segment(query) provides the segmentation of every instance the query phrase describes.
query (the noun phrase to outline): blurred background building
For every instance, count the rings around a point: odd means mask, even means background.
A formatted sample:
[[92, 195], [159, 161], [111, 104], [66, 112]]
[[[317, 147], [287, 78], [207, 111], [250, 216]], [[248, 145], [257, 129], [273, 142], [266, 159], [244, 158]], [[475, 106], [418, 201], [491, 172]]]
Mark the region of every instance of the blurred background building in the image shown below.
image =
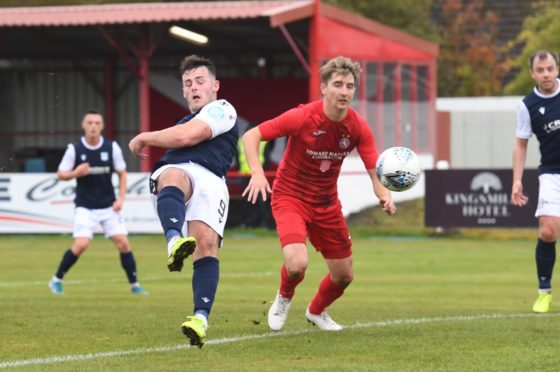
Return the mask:
[[[275, 1], [237, 1], [128, 4], [0, 8], [1, 49], [0, 70], [0, 119], [3, 124], [0, 130], [0, 164], [4, 172], [25, 171], [29, 159], [43, 159], [46, 171], [54, 171], [65, 145], [80, 135], [79, 122], [84, 111], [94, 106], [104, 112], [106, 120], [105, 136], [115, 139], [124, 147], [137, 132], [168, 127], [186, 113], [178, 68], [181, 59], [188, 54], [197, 53], [211, 58], [217, 63], [221, 85], [220, 96], [232, 102], [244, 122], [260, 122], [298, 104], [320, 98], [318, 69], [322, 62], [339, 54], [361, 61], [364, 72], [354, 106], [369, 121], [380, 148], [403, 144], [425, 154], [436, 150], [435, 135], [436, 62], [439, 47], [435, 44], [335, 6], [311, 0]], [[178, 26], [208, 37], [208, 43], [202, 44], [178, 39], [169, 32], [171, 26]], [[141, 164], [126, 151], [130, 171], [147, 171], [162, 152], [158, 149], [150, 149], [150, 160]], [[279, 160], [283, 146], [276, 146], [273, 160]]]

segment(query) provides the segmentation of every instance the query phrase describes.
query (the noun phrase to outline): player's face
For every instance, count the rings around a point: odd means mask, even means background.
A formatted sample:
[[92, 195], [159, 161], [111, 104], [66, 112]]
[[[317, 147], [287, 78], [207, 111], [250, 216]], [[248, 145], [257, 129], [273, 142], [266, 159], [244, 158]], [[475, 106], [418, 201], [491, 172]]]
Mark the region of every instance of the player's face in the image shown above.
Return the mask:
[[350, 106], [356, 89], [354, 77], [351, 73], [342, 74], [344, 73], [333, 73], [330, 79], [327, 83], [321, 83], [321, 92], [323, 96], [326, 110], [346, 111]]
[[217, 99], [217, 92], [219, 89], [219, 83], [209, 71], [207, 67], [202, 66], [194, 69], [185, 71], [182, 77], [183, 89], [183, 96], [191, 113], [196, 111], [207, 104]]
[[92, 139], [99, 138], [104, 127], [103, 117], [99, 114], [86, 114], [83, 119], [82, 123], [82, 127], [84, 131], [85, 138]]
[[536, 83], [539, 91], [545, 94], [550, 94], [555, 92], [557, 88], [558, 67], [553, 57], [547, 54], [547, 58], [542, 60], [538, 58], [534, 59], [531, 71], [531, 76]]

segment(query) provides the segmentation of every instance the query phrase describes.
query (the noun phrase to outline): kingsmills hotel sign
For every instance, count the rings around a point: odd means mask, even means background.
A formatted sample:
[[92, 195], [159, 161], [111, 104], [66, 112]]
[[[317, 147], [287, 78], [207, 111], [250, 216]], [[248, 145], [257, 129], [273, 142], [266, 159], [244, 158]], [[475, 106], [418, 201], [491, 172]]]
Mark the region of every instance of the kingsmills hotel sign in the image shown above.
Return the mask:
[[529, 197], [528, 203], [522, 209], [511, 204], [512, 169], [502, 170], [429, 170], [425, 172], [426, 178], [425, 209], [425, 225], [432, 227], [532, 227], [537, 226], [537, 220], [534, 215], [536, 209], [538, 193], [538, 172], [534, 170], [525, 170], [523, 179], [524, 191]]

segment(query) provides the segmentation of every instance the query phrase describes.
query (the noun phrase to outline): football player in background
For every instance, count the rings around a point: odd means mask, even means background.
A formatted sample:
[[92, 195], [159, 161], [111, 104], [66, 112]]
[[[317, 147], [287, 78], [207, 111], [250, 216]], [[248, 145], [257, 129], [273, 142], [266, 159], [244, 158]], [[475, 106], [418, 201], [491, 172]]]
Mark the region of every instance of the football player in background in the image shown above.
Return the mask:
[[[49, 283], [49, 287], [54, 294], [64, 294], [62, 280], [67, 272], [77, 261], [80, 256], [88, 247], [93, 237], [94, 229], [101, 225], [107, 238], [111, 239], [119, 251], [121, 264], [127, 276], [133, 294], [144, 295], [148, 294], [137, 280], [136, 264], [127, 235], [127, 229], [120, 214], [125, 198], [127, 183], [127, 177], [126, 166], [121, 149], [116, 142], [106, 139], [101, 134], [104, 128], [104, 121], [102, 116], [97, 110], [90, 110], [84, 115], [81, 125], [85, 135], [77, 142], [69, 145], [59, 165], [57, 175], [60, 180], [67, 180], [76, 179], [76, 190], [73, 235], [74, 241], [71, 247], [64, 253], [57, 271]], [[118, 196], [116, 198], [112, 178], [113, 171], [117, 173], [119, 178]]]
[[554, 52], [539, 49], [529, 60], [530, 74], [536, 85], [530, 94], [524, 97], [517, 108], [517, 120], [516, 139], [513, 152], [513, 178], [511, 198], [514, 205], [521, 207], [527, 203], [527, 196], [523, 194], [522, 176], [526, 159], [528, 140], [534, 133], [540, 145], [539, 188], [538, 206], [535, 215], [539, 221], [539, 229], [535, 255], [538, 283], [538, 297], [531, 310], [537, 313], [549, 313], [552, 298], [551, 291], [551, 282], [556, 254], [556, 238], [560, 230], [560, 81], [558, 77], [558, 55]]
[[147, 157], [141, 150], [146, 146], [154, 146], [167, 149], [166, 153], [155, 165], [150, 178], [150, 187], [157, 212], [167, 240], [168, 259], [167, 266], [170, 271], [181, 271], [184, 259], [193, 254], [192, 284], [195, 314], [182, 323], [182, 331], [190, 340], [191, 345], [202, 347], [205, 341], [209, 315], [214, 301], [219, 279], [218, 249], [221, 245], [229, 207], [229, 194], [225, 179], [226, 174], [234, 158], [239, 134], [236, 111], [230, 103], [223, 99], [217, 100], [217, 93], [220, 86], [216, 76], [216, 67], [210, 60], [192, 54], [182, 61], [181, 70], [184, 97], [190, 113], [173, 126], [159, 131], [140, 133], [129, 142], [129, 149], [141, 159]]
[[[361, 73], [361, 67], [358, 63], [344, 57], [336, 57], [327, 62], [320, 70], [322, 99], [287, 111], [277, 117], [262, 123], [244, 134], [243, 141], [247, 160], [252, 174], [249, 184], [243, 193], [254, 204], [259, 196], [266, 200], [268, 193], [272, 192], [271, 205], [284, 258], [280, 273], [280, 283], [278, 292], [268, 312], [268, 325], [273, 330], [278, 331], [284, 326], [296, 287], [303, 280], [308, 263], [306, 239], [321, 253], [328, 267], [328, 272], [321, 282], [317, 292], [306, 309], [306, 318], [321, 330], [336, 331], [343, 329], [324, 310], [341, 296], [353, 279], [351, 240], [343, 214], [337, 191], [337, 182], [343, 160], [355, 147], [361, 156], [373, 185], [373, 191], [379, 199], [382, 209], [389, 214], [394, 214], [396, 210], [390, 191], [383, 187], [376, 176], [375, 167], [378, 154], [369, 125], [350, 107]], [[264, 174], [258, 155], [260, 141], [273, 139], [288, 136], [287, 147], [276, 174], [272, 190]]]

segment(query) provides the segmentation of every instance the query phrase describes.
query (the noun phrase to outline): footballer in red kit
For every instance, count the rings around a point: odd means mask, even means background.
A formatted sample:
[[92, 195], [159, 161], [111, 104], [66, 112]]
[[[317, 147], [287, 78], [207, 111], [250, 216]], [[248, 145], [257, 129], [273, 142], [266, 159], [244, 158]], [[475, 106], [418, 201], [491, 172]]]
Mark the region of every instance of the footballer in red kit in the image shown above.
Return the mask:
[[287, 136], [289, 138], [286, 151], [290, 156], [283, 159], [277, 171], [277, 180], [272, 187], [275, 197], [282, 195], [293, 196], [313, 206], [327, 206], [338, 200], [337, 181], [344, 158], [356, 147], [367, 169], [374, 168], [378, 155], [371, 132], [366, 122], [351, 109], [341, 122], [333, 122], [325, 114], [323, 110], [323, 101], [321, 100], [288, 111], [275, 118], [260, 124], [258, 128], [264, 140]]
[[[389, 190], [382, 186], [375, 173], [375, 166], [378, 155], [372, 134], [367, 123], [350, 107], [361, 72], [360, 64], [344, 57], [336, 57], [327, 62], [320, 70], [322, 100], [299, 106], [261, 124], [245, 133], [243, 141], [246, 158], [251, 170], [251, 179], [243, 194], [254, 204], [259, 196], [266, 200], [268, 193], [272, 193], [271, 205], [284, 258], [280, 273], [280, 287], [268, 313], [269, 328], [278, 331], [284, 326], [296, 287], [304, 278], [308, 263], [306, 244], [307, 238], [324, 259], [329, 271], [320, 283], [319, 288], [306, 310], [306, 319], [321, 330], [338, 331], [343, 329], [325, 311], [344, 291], [353, 279], [351, 240], [338, 196], [337, 183], [343, 160], [353, 149], [357, 149], [372, 182], [374, 194], [379, 198], [381, 208], [388, 214], [394, 214], [396, 210]], [[288, 137], [288, 143], [271, 189], [258, 158], [259, 142], [284, 136]]]

